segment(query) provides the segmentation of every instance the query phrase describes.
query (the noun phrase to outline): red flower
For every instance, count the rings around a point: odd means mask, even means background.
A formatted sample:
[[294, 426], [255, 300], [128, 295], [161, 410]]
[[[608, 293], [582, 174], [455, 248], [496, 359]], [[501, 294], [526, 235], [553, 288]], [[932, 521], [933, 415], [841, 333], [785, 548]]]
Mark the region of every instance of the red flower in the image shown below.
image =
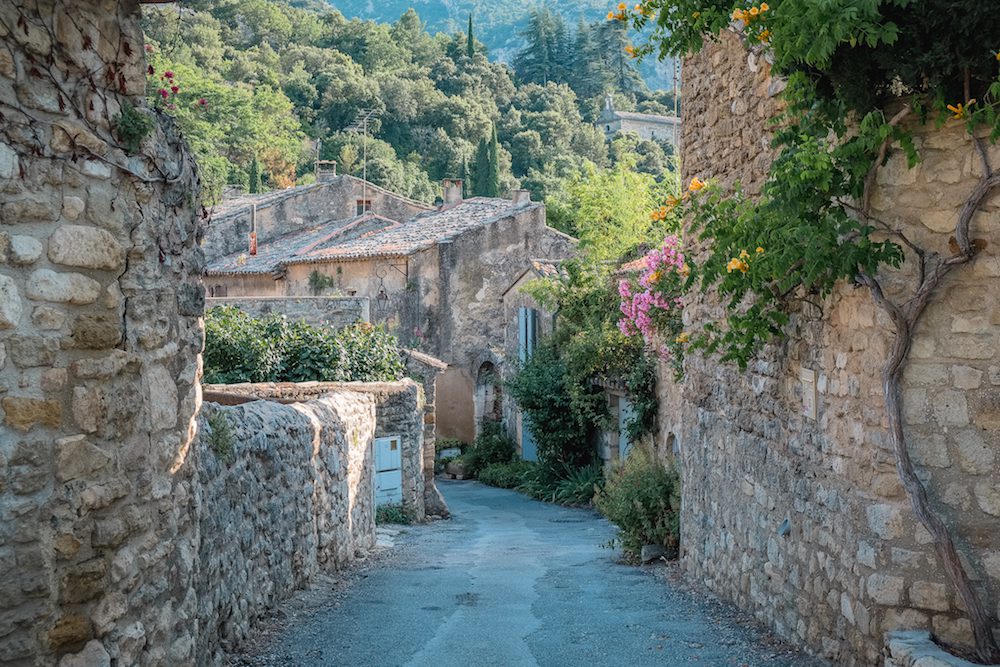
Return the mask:
[[164, 73], [164, 77], [165, 76], [170, 79], [174, 78], [174, 72], [170, 70], [169, 70]]
[[176, 94], [179, 92], [179, 88], [177, 85], [173, 85], [170, 89], [172, 93]]
[[144, 48], [146, 52], [150, 54], [154, 52], [154, 48], [151, 44], [146, 44]]
[[166, 89], [162, 88], [158, 90], [158, 94], [164, 99], [166, 99], [167, 98], [169, 94]]
[[149, 65], [147, 69], [147, 73], [150, 77], [151, 76], [155, 74], [155, 71], [152, 65]]
[[201, 106], [203, 107], [207, 106], [207, 100], [204, 98], [200, 98], [197, 103]]

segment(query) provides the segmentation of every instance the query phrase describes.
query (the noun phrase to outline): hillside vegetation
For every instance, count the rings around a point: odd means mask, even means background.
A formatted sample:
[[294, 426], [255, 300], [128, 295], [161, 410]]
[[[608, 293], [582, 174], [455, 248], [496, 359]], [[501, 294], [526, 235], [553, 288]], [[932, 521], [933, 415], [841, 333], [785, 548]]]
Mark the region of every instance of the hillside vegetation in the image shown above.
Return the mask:
[[420, 200], [433, 201], [441, 178], [459, 176], [472, 183], [466, 192], [489, 194], [522, 185], [539, 197], [558, 199], [583, 174], [624, 165], [662, 182], [668, 173], [669, 157], [661, 145], [626, 137], [609, 145], [592, 124], [607, 93], [614, 93], [619, 108], [665, 112], [673, 107], [671, 94], [650, 92], [623, 50], [629, 42], [619, 22], [582, 23], [569, 29], [559, 16], [544, 11], [532, 14], [523, 34], [527, 46], [513, 57], [515, 68], [492, 60], [475, 27], [472, 41], [464, 31], [431, 36], [417, 12], [408, 9], [391, 23], [349, 19], [321, 2], [272, 0], [193, 0], [163, 9], [146, 9], [144, 25], [149, 43], [151, 71], [149, 92], [155, 103], [177, 117], [198, 158], [211, 200], [227, 182], [255, 191], [309, 182], [318, 142], [321, 158], [338, 160], [340, 173], [361, 174], [364, 150], [360, 136], [345, 131], [362, 109], [377, 109], [368, 144], [367, 174], [370, 181]]

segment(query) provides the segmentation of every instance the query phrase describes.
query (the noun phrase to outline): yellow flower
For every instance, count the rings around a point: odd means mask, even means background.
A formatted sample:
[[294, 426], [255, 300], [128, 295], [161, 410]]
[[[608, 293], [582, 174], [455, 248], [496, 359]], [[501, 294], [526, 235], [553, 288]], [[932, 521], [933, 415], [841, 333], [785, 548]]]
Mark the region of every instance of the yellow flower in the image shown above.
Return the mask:
[[627, 7], [627, 6], [624, 2], [620, 2], [617, 7], [619, 11], [625, 11]]
[[661, 277], [661, 275], [660, 271], [654, 271], [649, 277], [649, 282], [654, 283], [659, 281]]
[[682, 344], [688, 342], [689, 338], [689, 334], [686, 332], [681, 332], [675, 339], [676, 344], [677, 342]]
[[666, 204], [665, 208], [669, 211], [676, 207], [681, 201], [681, 200], [669, 194], [666, 199]]
[[[697, 12], [692, 13], [692, 18], [697, 19], [701, 16], [701, 13], [696, 11]], [[1000, 57], [997, 58], [1000, 59]]]
[[758, 40], [762, 42], [768, 42], [771, 34], [769, 30], [765, 29], [758, 36]]
[[680, 275], [684, 277], [685, 277], [689, 276], [690, 272], [690, 267], [685, 263], [683, 263], [679, 270]]
[[734, 9], [734, 10], [731, 16], [733, 20], [741, 20], [743, 11], [739, 9]]
[[736, 270], [737, 270], [745, 274], [750, 266], [743, 259], [739, 258], [732, 258], [727, 265], [727, 272], [731, 273]]
[[759, 13], [759, 9], [756, 7], [752, 7], [749, 11], [750, 16], [752, 17], [756, 17]]
[[962, 119], [966, 117], [970, 107], [976, 103], [976, 99], [971, 99], [964, 104], [960, 103], [956, 105], [947, 105], [947, 109], [951, 111], [954, 115], [954, 119]]
[[740, 259], [748, 259], [750, 256], [748, 252], [745, 249], [740, 251], [739, 255]]
[[769, 7], [767, 3], [762, 3], [760, 6], [760, 12], [765, 12], [769, 10]]
[[635, 58], [637, 54], [634, 47], [629, 45], [624, 47], [624, 50], [630, 57]]
[[643, 8], [641, 4], [636, 4], [634, 8], [634, 11], [638, 13], [641, 13]]
[[689, 191], [694, 192], [698, 191], [705, 187], [705, 183], [696, 177], [692, 179], [692, 180], [689, 186]]
[[999, 50], [996, 54], [996, 58], [999, 62], [1000, 60], [1000, 52]]
[[764, 248], [759, 246], [757, 246], [755, 253], [759, 255], [764, 253]]

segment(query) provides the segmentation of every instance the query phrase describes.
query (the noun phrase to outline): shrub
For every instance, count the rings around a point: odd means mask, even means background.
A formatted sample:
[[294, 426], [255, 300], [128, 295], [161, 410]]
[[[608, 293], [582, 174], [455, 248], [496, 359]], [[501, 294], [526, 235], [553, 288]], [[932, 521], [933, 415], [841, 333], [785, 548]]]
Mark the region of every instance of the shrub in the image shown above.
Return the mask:
[[676, 554], [679, 536], [680, 483], [676, 469], [672, 466], [665, 466], [656, 461], [652, 453], [642, 447], [635, 447], [627, 460], [610, 474], [603, 487], [594, 497], [594, 504], [603, 515], [618, 527], [618, 538], [624, 551], [633, 557], [638, 556], [644, 544], [662, 545], [672, 554]]
[[532, 434], [537, 444], [539, 461], [544, 464], [578, 466], [589, 464], [593, 458], [593, 449], [587, 442], [588, 427], [573, 407], [573, 402], [567, 382], [567, 368], [556, 347], [551, 341], [544, 341], [508, 384], [511, 393], [529, 421]]
[[565, 478], [559, 481], [555, 489], [555, 501], [560, 504], [569, 505], [587, 505], [591, 503], [595, 494], [603, 484], [604, 477], [602, 465], [597, 463], [569, 471]]
[[469, 474], [475, 476], [488, 465], [495, 463], [503, 463], [511, 461], [515, 457], [516, 446], [499, 423], [484, 421], [479, 434], [470, 449], [464, 453], [461, 457], [465, 463]]
[[376, 524], [402, 524], [407, 525], [413, 523], [413, 516], [411, 510], [403, 505], [399, 504], [383, 504], [376, 507]]
[[380, 326], [359, 323], [337, 331], [300, 322], [289, 322], [284, 316], [274, 315], [264, 318], [256, 318], [234, 307], [216, 307], [207, 312], [205, 320], [204, 378], [207, 383], [227, 384], [245, 382], [360, 381], [365, 382], [394, 381], [403, 377], [405, 370], [396, 338]]
[[529, 461], [513, 460], [507, 462], [491, 463], [484, 467], [478, 474], [478, 480], [483, 484], [506, 489], [514, 489], [523, 484], [528, 474], [532, 471], [536, 464]]

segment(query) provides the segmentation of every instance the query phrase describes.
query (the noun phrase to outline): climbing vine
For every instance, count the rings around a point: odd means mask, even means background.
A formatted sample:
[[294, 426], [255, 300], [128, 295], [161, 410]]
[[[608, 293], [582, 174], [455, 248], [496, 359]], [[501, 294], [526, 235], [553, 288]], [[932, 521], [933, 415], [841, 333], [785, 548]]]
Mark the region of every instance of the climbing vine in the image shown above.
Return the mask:
[[[994, 170], [985, 144], [1000, 138], [1000, 12], [979, 1], [860, 0], [745, 2], [726, 0], [645, 0], [631, 8], [622, 3], [608, 15], [652, 36], [632, 51], [637, 57], [691, 55], [725, 29], [741, 33], [748, 49], [764, 51], [773, 64], [772, 74], [785, 78], [784, 109], [775, 122], [774, 145], [778, 152], [759, 197], [748, 197], [737, 184], [732, 190], [696, 180], [688, 197], [666, 202], [667, 208], [681, 208], [691, 224], [687, 240], [702, 249], [684, 285], [688, 291], [719, 295], [727, 309], [722, 321], [708, 321], [690, 332], [690, 347], [720, 354], [744, 367], [764, 343], [786, 335], [789, 315], [800, 301], [821, 302], [838, 284], [849, 283], [866, 288], [890, 322], [890, 350], [882, 375], [890, 438], [900, 478], [918, 518], [931, 535], [942, 565], [968, 611], [980, 660], [1000, 661], [1000, 653], [991, 632], [992, 621], [960, 561], [951, 532], [929, 503], [927, 491], [914, 469], [903, 432], [901, 379], [917, 325], [944, 276], [972, 261], [985, 244], [970, 237], [970, 225], [989, 195], [1000, 186], [1000, 172]], [[912, 169], [921, 159], [911, 131], [920, 124], [940, 128], [947, 123], [962, 123], [979, 164], [980, 181], [967, 193], [946, 248], [938, 247], [873, 214], [870, 201], [878, 172], [894, 152], [902, 152]], [[896, 271], [906, 261], [915, 265], [912, 275]], [[882, 287], [891, 275], [893, 290]]]

